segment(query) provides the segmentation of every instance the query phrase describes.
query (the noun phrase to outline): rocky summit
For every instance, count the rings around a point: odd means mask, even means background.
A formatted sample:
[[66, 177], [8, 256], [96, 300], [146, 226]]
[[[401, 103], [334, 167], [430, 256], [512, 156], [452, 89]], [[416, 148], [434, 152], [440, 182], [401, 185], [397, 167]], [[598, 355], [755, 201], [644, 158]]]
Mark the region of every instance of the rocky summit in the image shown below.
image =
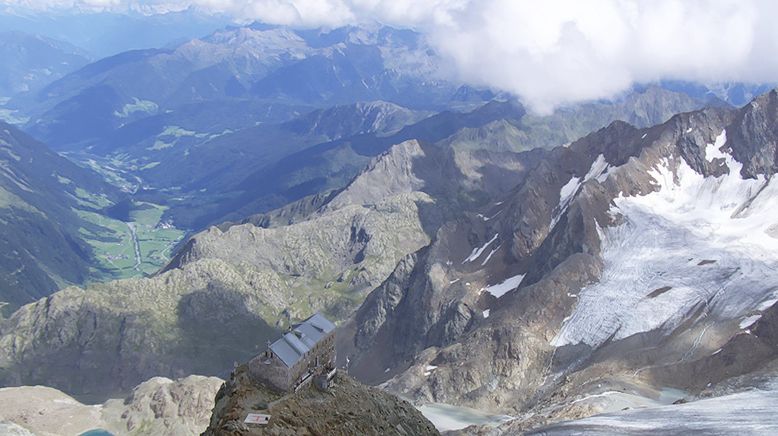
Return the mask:
[[[413, 435], [439, 435], [438, 431], [421, 413], [409, 403], [379, 389], [363, 385], [342, 372], [338, 372], [325, 389], [319, 389], [312, 382], [302, 387], [296, 392], [285, 395], [276, 391], [252, 377], [245, 364], [236, 369], [218, 392], [211, 422], [204, 436], [228, 435], [232, 436], [249, 435]], [[248, 424], [244, 422], [249, 413], [270, 415], [268, 424]]]

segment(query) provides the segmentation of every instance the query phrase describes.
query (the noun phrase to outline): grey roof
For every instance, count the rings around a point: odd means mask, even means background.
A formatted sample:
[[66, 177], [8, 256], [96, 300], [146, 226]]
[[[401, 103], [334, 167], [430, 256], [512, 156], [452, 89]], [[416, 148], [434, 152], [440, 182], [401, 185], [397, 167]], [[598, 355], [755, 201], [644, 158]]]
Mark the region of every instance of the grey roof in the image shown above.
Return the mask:
[[312, 349], [322, 338], [335, 329], [335, 325], [320, 314], [316, 313], [310, 317], [293, 327], [291, 331], [286, 333], [279, 339], [270, 345], [270, 348], [280, 359], [287, 367], [292, 367], [304, 354]]

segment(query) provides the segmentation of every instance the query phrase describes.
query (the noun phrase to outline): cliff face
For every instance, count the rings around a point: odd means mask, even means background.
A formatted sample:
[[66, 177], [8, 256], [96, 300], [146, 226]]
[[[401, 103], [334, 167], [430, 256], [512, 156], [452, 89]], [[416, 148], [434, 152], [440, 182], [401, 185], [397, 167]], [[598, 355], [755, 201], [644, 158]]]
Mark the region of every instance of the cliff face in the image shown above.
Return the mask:
[[[204, 436], [282, 435], [368, 435], [372, 434], [391, 435], [438, 435], [438, 431], [424, 416], [409, 403], [381, 390], [362, 385], [340, 371], [334, 378], [326, 392], [320, 391], [310, 384], [295, 393], [284, 396], [253, 380], [249, 375], [248, 368], [244, 365], [237, 368], [230, 378], [219, 390], [210, 424]], [[248, 413], [259, 413], [271, 415], [268, 425], [247, 425], [243, 423]]]

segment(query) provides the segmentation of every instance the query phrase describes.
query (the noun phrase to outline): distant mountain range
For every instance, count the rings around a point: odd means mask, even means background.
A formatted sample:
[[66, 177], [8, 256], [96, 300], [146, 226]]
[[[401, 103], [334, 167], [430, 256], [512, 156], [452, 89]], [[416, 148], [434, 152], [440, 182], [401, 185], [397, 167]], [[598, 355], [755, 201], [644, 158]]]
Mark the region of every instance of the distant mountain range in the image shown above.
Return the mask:
[[56, 40], [65, 41], [82, 49], [95, 59], [106, 57], [130, 50], [164, 47], [208, 34], [231, 23], [229, 17], [203, 13], [194, 8], [182, 11], [155, 14], [100, 12], [85, 10], [74, 12], [72, 7], [64, 7], [57, 11], [53, 10], [43, 13], [35, 10], [36, 2], [28, 2], [28, 7], [3, 5], [0, 11], [0, 28], [9, 31], [16, 31], [39, 35]]
[[0, 97], [8, 99], [18, 94], [38, 91], [44, 86], [89, 63], [89, 57], [81, 50], [66, 43], [47, 38], [20, 32], [5, 31], [0, 33], [0, 56], [3, 60], [0, 70]]
[[263, 109], [255, 106], [250, 123], [288, 120], [296, 107], [315, 108], [363, 101], [384, 100], [415, 109], [446, 108], [456, 91], [456, 86], [433, 78], [438, 67], [416, 33], [383, 27], [368, 31], [360, 28], [345, 28], [328, 31], [295, 31], [287, 28], [255, 25], [221, 30], [201, 39], [191, 40], [171, 49], [131, 51], [101, 60], [49, 85], [27, 107], [36, 119], [28, 126], [31, 132], [59, 149], [71, 149], [86, 146], [121, 126], [150, 115], [176, 112], [189, 104], [209, 102], [214, 105], [210, 120], [199, 128], [210, 132], [211, 123], [225, 122], [222, 112], [245, 100], [265, 103]]
[[[30, 118], [24, 129], [79, 162], [96, 162], [136, 198], [166, 205], [165, 218], [181, 229], [198, 230], [225, 220], [239, 221], [252, 214], [266, 212], [309, 195], [342, 187], [368, 160], [394, 143], [413, 138], [417, 131], [400, 129], [442, 111], [469, 112], [495, 98], [495, 93], [440, 79], [440, 61], [421, 36], [412, 31], [381, 26], [304, 30], [258, 24], [228, 28], [168, 48], [133, 51], [102, 59], [49, 84], [44, 90], [10, 101], [20, 117]], [[640, 87], [618, 99], [563, 108], [549, 117], [495, 113], [490, 121], [513, 119], [506, 125], [492, 127], [491, 135], [507, 135], [511, 150], [558, 146], [619, 118], [643, 127], [666, 120], [672, 114], [714, 104], [727, 104], [700, 86], [670, 82], [662, 85], [679, 91], [661, 92], [656, 86]], [[462, 126], [446, 125], [449, 114], [434, 117], [418, 127], [439, 140]]]

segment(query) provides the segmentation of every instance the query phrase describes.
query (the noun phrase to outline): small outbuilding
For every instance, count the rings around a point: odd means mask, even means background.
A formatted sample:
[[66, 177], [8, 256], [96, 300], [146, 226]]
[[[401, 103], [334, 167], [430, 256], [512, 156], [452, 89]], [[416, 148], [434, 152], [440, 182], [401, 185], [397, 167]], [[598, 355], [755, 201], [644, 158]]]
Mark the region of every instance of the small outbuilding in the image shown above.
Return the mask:
[[268, 345], [267, 350], [250, 361], [249, 368], [252, 375], [279, 390], [286, 392], [294, 391], [317, 376], [334, 374], [336, 358], [335, 345], [335, 325], [318, 312], [303, 321], [294, 325], [276, 341]]

